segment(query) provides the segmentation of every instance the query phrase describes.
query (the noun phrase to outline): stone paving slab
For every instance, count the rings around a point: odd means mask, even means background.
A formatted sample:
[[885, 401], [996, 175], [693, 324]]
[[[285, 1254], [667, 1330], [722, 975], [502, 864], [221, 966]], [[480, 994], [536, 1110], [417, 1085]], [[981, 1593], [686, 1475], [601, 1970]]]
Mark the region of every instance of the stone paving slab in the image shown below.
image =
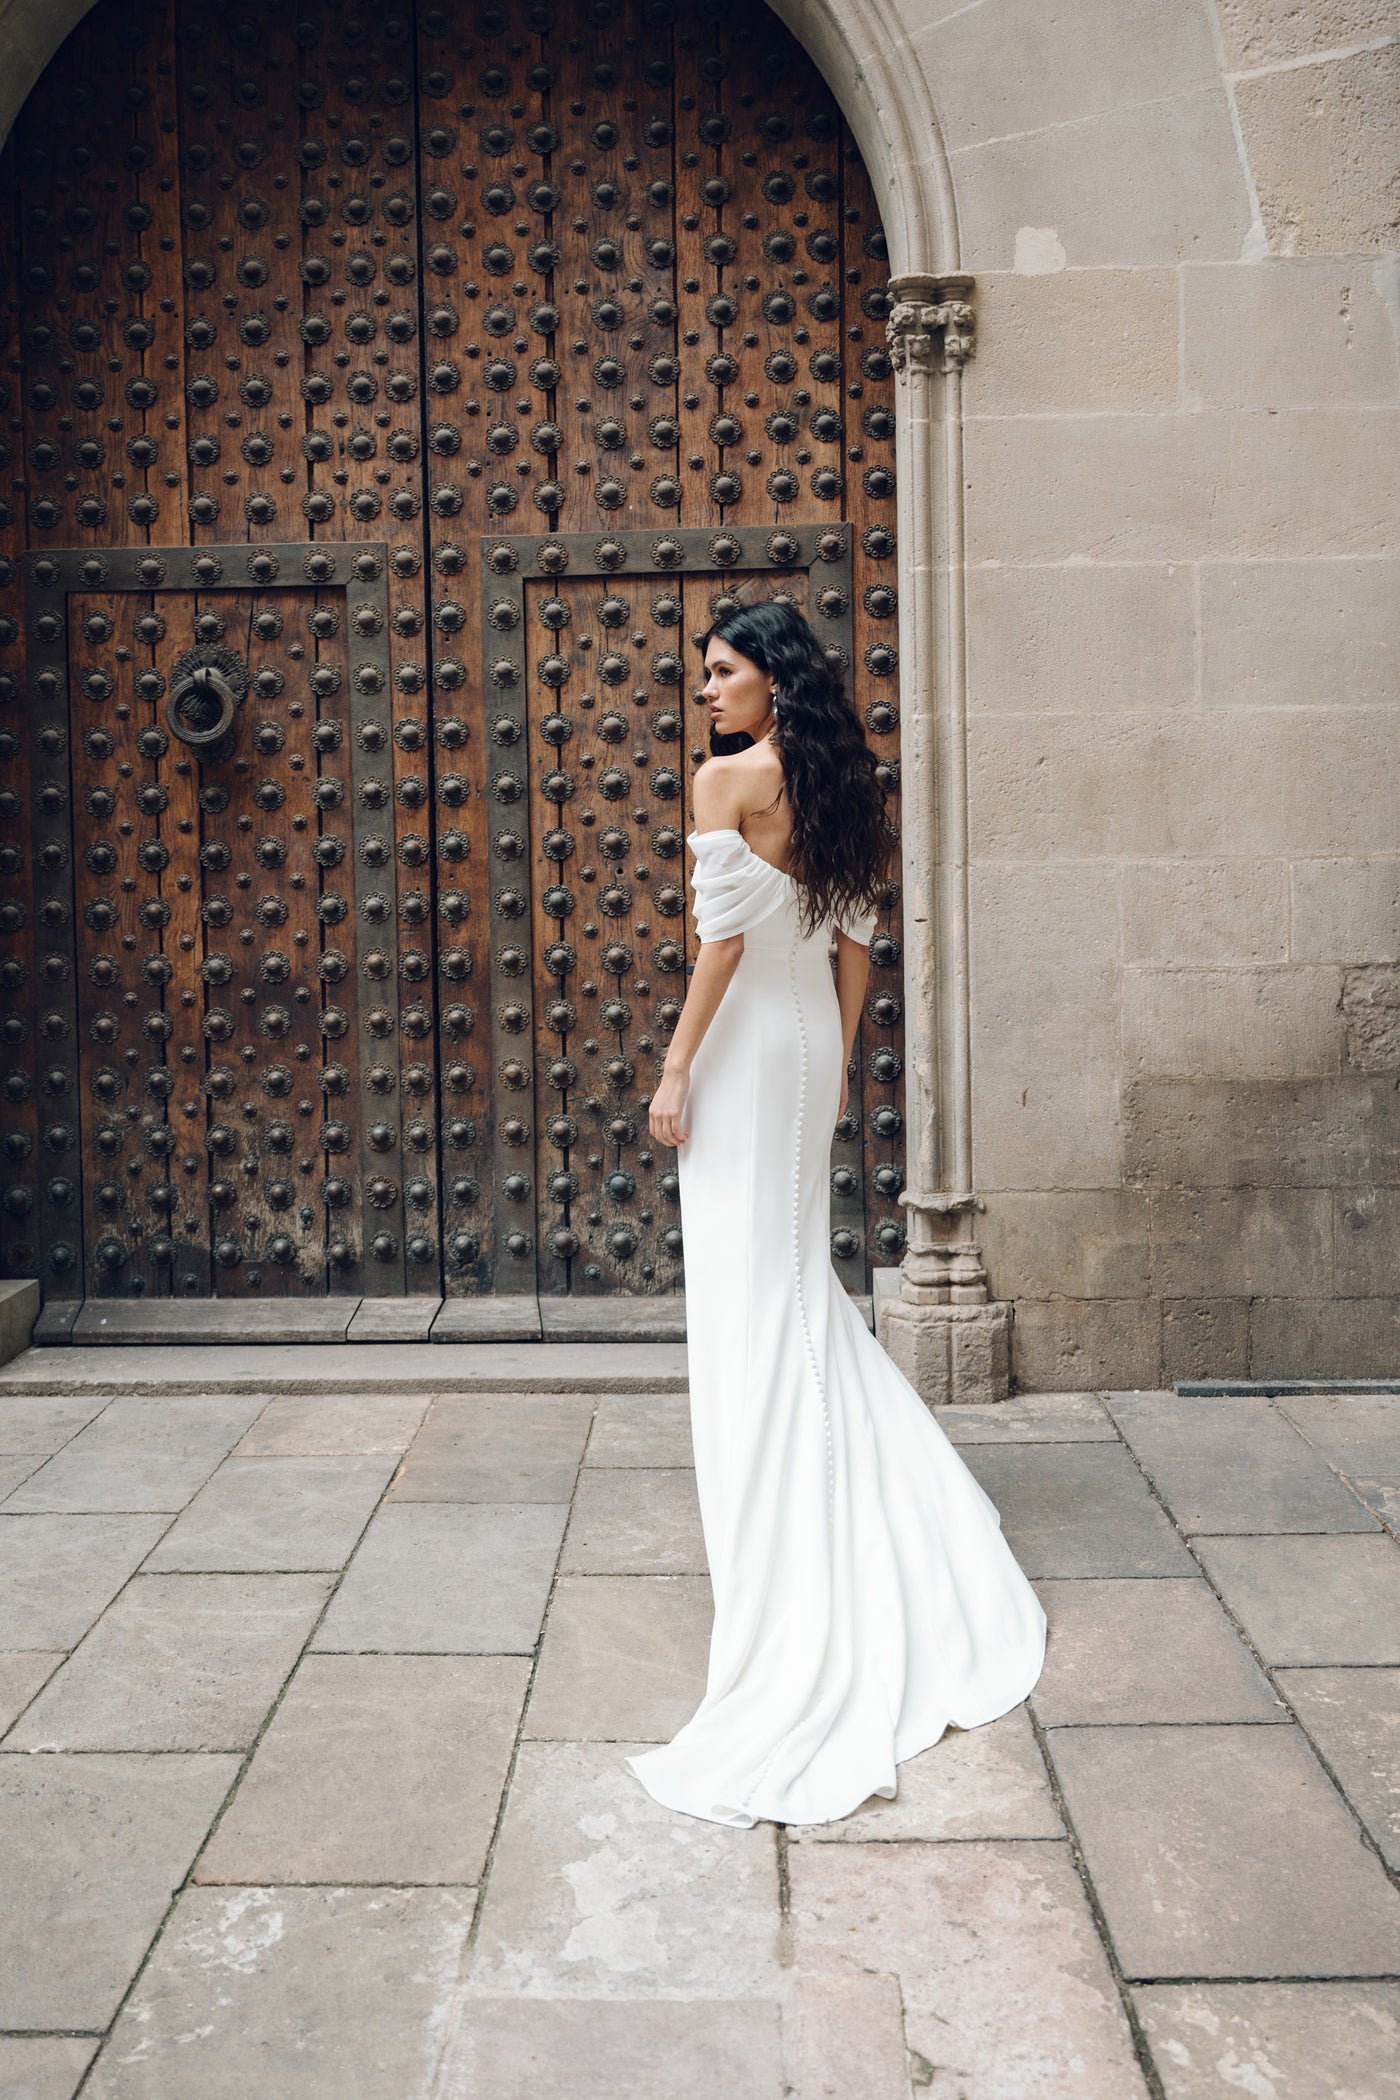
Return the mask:
[[148, 1572], [217, 1570], [256, 1573], [298, 1570], [338, 1570], [345, 1564], [394, 1471], [394, 1456], [228, 1457], [175, 1521], [145, 1564]]
[[83, 1516], [38, 1514], [29, 1516], [0, 1514], [0, 1651], [72, 1649], [138, 1567], [165, 1530], [169, 1518], [152, 1514]]
[[570, 1574], [704, 1574], [708, 1569], [693, 1469], [589, 1468], [581, 1474], [563, 1550], [560, 1571]]
[[1190, 1554], [1150, 1492], [1128, 1452], [1120, 1446], [1095, 1443], [963, 1447], [960, 1454], [1000, 1510], [1003, 1533], [1024, 1572], [1030, 1577], [1187, 1575], [1196, 1572]]
[[0, 1453], [7, 1455], [34, 1453], [43, 1459], [51, 1455], [101, 1412], [107, 1401], [99, 1396], [74, 1397], [69, 1395], [47, 1396], [0, 1391]]
[[482, 1874], [525, 1696], [529, 1667], [525, 1658], [485, 1656], [309, 1656], [302, 1660], [195, 1872], [199, 1883], [322, 1883], [475, 1884]]
[[784, 2041], [791, 2083], [783, 2089], [805, 2100], [910, 2100], [910, 2058], [905, 2035], [902, 1994], [898, 1977], [891, 1975], [818, 1974], [798, 1977], [784, 2011]]
[[196, 1400], [163, 1396], [114, 1400], [33, 1475], [23, 1488], [8, 1498], [3, 1513], [180, 1511], [232, 1448], [261, 1409], [254, 1398], [231, 1396]]
[[1400, 1475], [1383, 1478], [1368, 1477], [1363, 1475], [1356, 1478], [1352, 1483], [1357, 1493], [1369, 1509], [1394, 1534], [1400, 1533]]
[[1183, 1532], [1189, 1533], [1277, 1533], [1364, 1532], [1376, 1529], [1376, 1521], [1321, 1456], [1267, 1399], [1118, 1397], [1108, 1405], [1118, 1426]]
[[401, 1456], [413, 1439], [432, 1399], [429, 1394], [335, 1394], [320, 1396], [281, 1396], [270, 1399], [232, 1453], [234, 1457], [386, 1455]]
[[[7, 1730], [65, 1658], [63, 1651], [0, 1652], [0, 1736]], [[0, 2100], [4, 2099], [0, 2088]]]
[[998, 1405], [952, 1405], [937, 1408], [936, 1421], [955, 1444], [1117, 1441], [1117, 1432], [1099, 1396], [1091, 1393], [1053, 1392], [1014, 1395]]
[[454, 1980], [472, 1912], [472, 1891], [455, 1889], [337, 1888], [190, 1889], [185, 1890], [83, 2093], [87, 2100], [333, 2100], [429, 2100], [443, 2045]]
[[331, 1578], [321, 1575], [137, 1575], [4, 1741], [7, 1750], [207, 1751], [243, 1749], [250, 1745], [325, 1602]]
[[838, 1823], [789, 1828], [788, 1843], [930, 1842], [982, 1838], [1063, 1838], [1065, 1827], [1053, 1800], [1043, 1759], [1024, 1705], [995, 1720], [971, 1730], [948, 1729], [938, 1743], [896, 1767], [898, 1792], [892, 1801], [875, 1796]]
[[527, 1653], [536, 1643], [567, 1515], [567, 1504], [384, 1504], [377, 1511], [311, 1645], [320, 1652]]
[[1282, 1669], [1276, 1673], [1283, 1693], [1292, 1703], [1302, 1724], [1391, 1867], [1400, 1872], [1400, 1668], [1347, 1668]]
[[295, 1300], [236, 1298], [194, 1300], [164, 1299], [87, 1299], [71, 1329], [73, 1347], [161, 1346], [202, 1349], [210, 1346], [295, 1341], [299, 1346], [343, 1343], [358, 1302], [351, 1297]]
[[944, 2086], [949, 2100], [1061, 2100], [1146, 2100], [1147, 2088], [1135, 2057], [1129, 2026], [1066, 1842], [973, 1842], [942, 1845], [804, 1844], [790, 1851], [793, 1960], [800, 1975], [886, 1973], [899, 1977], [916, 2088]]
[[[784, 2093], [779, 2004], [761, 2001], [566, 1999], [508, 1997], [470, 1999], [448, 2055], [436, 2100], [542, 2100], [545, 2095], [576, 2100], [745, 2100], [780, 2100]], [[884, 2100], [865, 2088], [865, 2100]]]
[[713, 1610], [709, 1579], [695, 1576], [564, 1576], [555, 1585], [524, 1725], [526, 1737], [557, 1740], [668, 1741], [694, 1712], [704, 1693]]
[[208, 1346], [197, 1349], [134, 1345], [118, 1350], [103, 1347], [31, 1348], [0, 1368], [0, 1412], [10, 1393], [57, 1395], [207, 1395], [220, 1393], [437, 1392], [683, 1392], [687, 1389], [685, 1345], [680, 1343], [429, 1343], [421, 1344], [329, 1344], [313, 1348], [291, 1345]]
[[1137, 1987], [1132, 1994], [1167, 2100], [1221, 2100], [1221, 2095], [1244, 2095], [1249, 2100], [1400, 2100], [1400, 1981], [1352, 1983], [1322, 1982], [1154, 1985]]
[[1300, 1734], [1292, 1727], [1146, 1725], [1129, 1728], [1059, 1728], [1049, 1731], [1049, 1749], [1124, 1971], [1130, 1979], [1359, 1976], [1400, 1971], [1400, 1897], [1374, 1855], [1359, 1842], [1355, 1822]]
[[1371, 1476], [1400, 1477], [1400, 1396], [1358, 1395], [1343, 1397], [1288, 1396], [1276, 1400], [1274, 1404], [1339, 1471], [1352, 1478], [1358, 1472]]
[[232, 1756], [0, 1756], [0, 2027], [19, 2030], [102, 2029], [111, 2019], [239, 1766]]
[[1288, 1721], [1288, 1714], [1203, 1578], [1189, 1580], [1097, 1578], [1037, 1581], [1034, 1585], [1047, 1612], [1048, 1625], [1045, 1667], [1030, 1696], [1034, 1712], [1044, 1726], [1077, 1723]]
[[388, 1496], [394, 1502], [569, 1503], [592, 1419], [593, 1403], [587, 1396], [525, 1393], [435, 1399], [412, 1444]]
[[673, 1467], [693, 1464], [689, 1394], [683, 1393], [611, 1394], [600, 1398], [584, 1462], [587, 1467]]
[[442, 1298], [430, 1296], [410, 1296], [395, 1298], [363, 1298], [349, 1321], [346, 1339], [359, 1344], [427, 1341], [443, 1305]]
[[741, 1999], [777, 1997], [780, 1987], [777, 1859], [772, 1824], [739, 1830], [673, 1814], [659, 1805], [624, 1767], [624, 1754], [642, 1744], [530, 1743], [520, 1747], [482, 1906], [475, 1950], [465, 1977], [465, 1997], [488, 1996]]
[[1205, 1538], [1196, 1542], [1204, 1567], [1268, 1664], [1400, 1664], [1400, 1548], [1386, 1536], [1282, 1537], [1272, 1538]]
[[36, 1455], [0, 1457], [0, 1503], [6, 1499], [37, 1471], [44, 1461]]
[[97, 2039], [56, 2036], [34, 2037], [0, 2037], [0, 2100], [71, 2100], [98, 2046]]

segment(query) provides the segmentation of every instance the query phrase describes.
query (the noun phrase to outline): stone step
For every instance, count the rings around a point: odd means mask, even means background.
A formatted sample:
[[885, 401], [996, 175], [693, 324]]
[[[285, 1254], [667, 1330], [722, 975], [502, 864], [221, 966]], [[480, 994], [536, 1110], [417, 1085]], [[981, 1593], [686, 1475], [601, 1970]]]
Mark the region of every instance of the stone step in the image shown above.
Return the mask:
[[169, 1346], [141, 1345], [27, 1349], [0, 1370], [0, 1414], [8, 1397], [19, 1395], [194, 1395], [248, 1392], [314, 1394], [435, 1392], [684, 1392], [687, 1383], [685, 1345], [678, 1342], [330, 1343], [320, 1347], [280, 1344]]

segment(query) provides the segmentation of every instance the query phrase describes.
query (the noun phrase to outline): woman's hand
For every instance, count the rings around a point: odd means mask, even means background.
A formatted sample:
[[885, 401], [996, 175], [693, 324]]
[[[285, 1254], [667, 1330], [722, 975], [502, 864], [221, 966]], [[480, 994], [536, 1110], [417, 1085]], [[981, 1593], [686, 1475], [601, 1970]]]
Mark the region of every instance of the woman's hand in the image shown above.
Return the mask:
[[688, 1070], [673, 1070], [666, 1066], [649, 1105], [649, 1126], [653, 1139], [669, 1146], [678, 1146], [686, 1141], [683, 1121], [689, 1093], [690, 1077]]

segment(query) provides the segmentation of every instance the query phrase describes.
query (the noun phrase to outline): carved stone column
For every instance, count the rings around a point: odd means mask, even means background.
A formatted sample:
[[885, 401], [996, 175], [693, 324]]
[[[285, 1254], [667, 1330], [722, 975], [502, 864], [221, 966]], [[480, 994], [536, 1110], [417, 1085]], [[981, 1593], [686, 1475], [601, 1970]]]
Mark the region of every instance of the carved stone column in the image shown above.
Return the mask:
[[897, 1294], [882, 1294], [877, 1321], [880, 1340], [930, 1405], [1003, 1399], [1008, 1388], [1010, 1308], [990, 1303], [973, 1220], [983, 1206], [973, 1191], [968, 922], [968, 835], [961, 371], [973, 348], [972, 278], [962, 275], [893, 277], [888, 335], [900, 382], [897, 439], [900, 521], [903, 882], [905, 895], [908, 1184], [900, 1196], [908, 1216], [908, 1241]]

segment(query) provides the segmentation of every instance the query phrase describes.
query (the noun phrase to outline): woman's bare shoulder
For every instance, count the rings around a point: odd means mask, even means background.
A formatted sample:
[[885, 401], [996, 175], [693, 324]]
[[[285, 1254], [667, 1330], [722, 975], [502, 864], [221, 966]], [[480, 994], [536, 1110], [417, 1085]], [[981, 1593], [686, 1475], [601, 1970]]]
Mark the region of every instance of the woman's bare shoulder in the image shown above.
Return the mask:
[[705, 829], [739, 825], [744, 818], [771, 802], [784, 777], [781, 760], [775, 748], [766, 741], [739, 752], [708, 757], [696, 772], [693, 784], [693, 810]]

